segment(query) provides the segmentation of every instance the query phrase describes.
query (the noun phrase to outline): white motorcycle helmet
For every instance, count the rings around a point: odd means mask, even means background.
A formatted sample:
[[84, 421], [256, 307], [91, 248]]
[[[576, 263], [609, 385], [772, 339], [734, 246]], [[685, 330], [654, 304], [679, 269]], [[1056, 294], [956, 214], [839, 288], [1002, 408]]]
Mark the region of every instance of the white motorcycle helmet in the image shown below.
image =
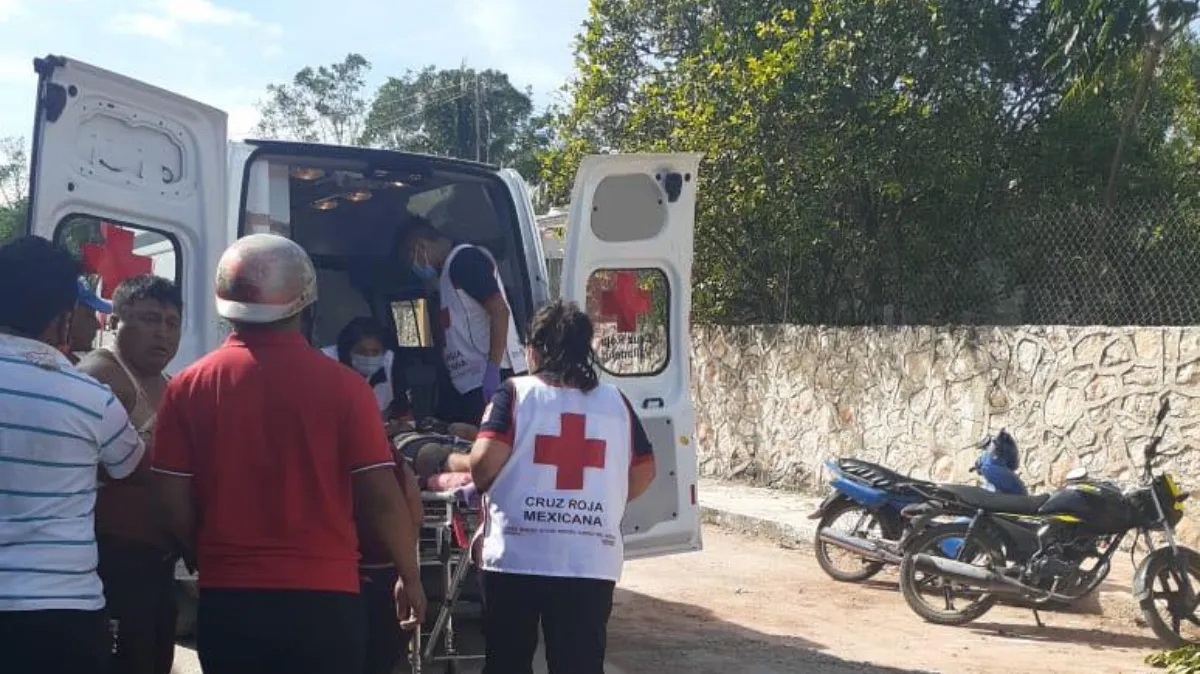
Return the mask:
[[233, 322], [255, 324], [275, 323], [297, 315], [317, 299], [316, 273], [311, 260], [303, 248], [288, 238], [272, 234], [255, 234], [240, 239], [231, 245], [222, 255], [218, 263], [216, 275], [216, 309], [220, 316]]

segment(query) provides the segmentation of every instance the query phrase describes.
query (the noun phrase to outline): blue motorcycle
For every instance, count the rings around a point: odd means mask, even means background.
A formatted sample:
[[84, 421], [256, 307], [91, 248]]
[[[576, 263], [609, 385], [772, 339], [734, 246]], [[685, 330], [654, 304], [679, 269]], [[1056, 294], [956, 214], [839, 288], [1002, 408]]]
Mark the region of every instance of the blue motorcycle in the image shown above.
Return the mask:
[[[824, 463], [832, 475], [830, 482], [834, 490], [809, 517], [819, 520], [814, 546], [818, 564], [833, 579], [844, 582], [862, 582], [876, 575], [887, 565], [899, 565], [902, 560], [904, 543], [912, 534], [910, 521], [900, 515], [902, 508], [926, 500], [915, 487], [930, 487], [934, 483], [905, 476], [878, 464], [851, 458], [842, 458]], [[987, 488], [1001, 493], [1027, 495], [1027, 488], [1016, 473], [1019, 463], [1019, 454], [1015, 441], [1010, 434], [1003, 430], [981, 443], [982, 452], [971, 471], [979, 474]], [[830, 556], [834, 550], [851, 552], [858, 560], [852, 569], [840, 568]], [[953, 559], [961, 540], [950, 539], [943, 542], [944, 552]], [[848, 517], [853, 523], [848, 532], [832, 525]]]

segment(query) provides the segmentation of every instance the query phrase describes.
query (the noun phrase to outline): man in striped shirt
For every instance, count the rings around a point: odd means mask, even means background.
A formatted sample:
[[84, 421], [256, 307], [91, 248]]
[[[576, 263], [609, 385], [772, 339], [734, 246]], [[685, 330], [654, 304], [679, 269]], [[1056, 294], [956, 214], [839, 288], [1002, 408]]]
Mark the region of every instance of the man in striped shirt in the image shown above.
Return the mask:
[[70, 346], [71, 318], [77, 303], [77, 263], [66, 250], [38, 237], [23, 237], [0, 247], [0, 394], [0, 659], [4, 671], [50, 674], [92, 674], [107, 671], [112, 642], [104, 612], [105, 603], [98, 569], [93, 517], [99, 469], [109, 478], [120, 479], [131, 475], [142, 461], [144, 446], [112, 391], [74, 368], [63, 354]]

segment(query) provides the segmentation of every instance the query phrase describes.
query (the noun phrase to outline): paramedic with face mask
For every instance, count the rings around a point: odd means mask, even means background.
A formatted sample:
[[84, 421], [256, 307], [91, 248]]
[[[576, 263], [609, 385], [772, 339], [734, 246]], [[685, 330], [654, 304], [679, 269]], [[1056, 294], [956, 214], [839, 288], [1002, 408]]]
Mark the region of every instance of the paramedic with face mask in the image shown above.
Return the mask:
[[394, 434], [396, 422], [411, 417], [407, 395], [403, 383], [395, 377], [394, 366], [395, 354], [386, 347], [390, 341], [386, 329], [372, 317], [360, 316], [347, 323], [339, 333], [335, 344], [322, 349], [323, 353], [349, 367], [366, 379], [374, 394], [384, 421], [389, 424], [389, 435]]
[[495, 260], [485, 248], [465, 243], [457, 243], [420, 218], [414, 220], [406, 234], [406, 241], [415, 275], [426, 281], [437, 279], [442, 333], [443, 358], [454, 387], [460, 398], [441, 415], [445, 420], [478, 424], [484, 408], [505, 378], [527, 371], [526, 360]]
[[257, 234], [238, 239], [220, 258], [216, 274], [216, 313], [233, 324], [233, 332], [222, 346], [179, 373], [168, 385], [155, 426], [153, 465], [170, 531], [196, 558], [200, 591], [197, 610], [198, 656], [205, 674], [343, 674], [362, 670], [366, 649], [355, 516], [369, 522], [400, 578], [393, 591], [396, 620], [409, 629], [421, 621], [425, 609], [411, 516], [394, 473], [395, 461], [381, 423], [377, 403], [364, 378], [312, 348], [304, 336], [317, 294], [315, 270], [305, 250], [285, 236]]
[[475, 487], [484, 493], [486, 519], [481, 556], [486, 644], [485, 674], [530, 672], [541, 623], [549, 674], [603, 674], [607, 628], [615, 586], [623, 566], [622, 521], [627, 503], [648, 489], [655, 476], [655, 462], [648, 436], [626, 397], [615, 387], [598, 381], [592, 350], [593, 328], [589, 318], [574, 305], [557, 301], [536, 312], [529, 333], [528, 357], [534, 374], [506, 381], [490, 403], [469, 460]]

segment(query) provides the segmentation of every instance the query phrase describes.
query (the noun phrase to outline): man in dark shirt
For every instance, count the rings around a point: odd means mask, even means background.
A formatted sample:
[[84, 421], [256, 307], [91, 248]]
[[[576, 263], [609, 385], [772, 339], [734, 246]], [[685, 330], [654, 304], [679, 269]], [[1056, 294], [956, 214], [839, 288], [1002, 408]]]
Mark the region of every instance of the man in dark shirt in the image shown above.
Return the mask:
[[443, 349], [443, 358], [456, 394], [444, 402], [440, 417], [450, 421], [459, 421], [477, 425], [481, 420], [484, 408], [505, 378], [527, 371], [524, 350], [519, 340], [506, 294], [502, 286], [495, 261], [489, 252], [479, 246], [454, 241], [423, 220], [417, 220], [407, 229], [406, 240], [414, 273], [426, 281], [437, 280], [441, 334], [439, 340]]

